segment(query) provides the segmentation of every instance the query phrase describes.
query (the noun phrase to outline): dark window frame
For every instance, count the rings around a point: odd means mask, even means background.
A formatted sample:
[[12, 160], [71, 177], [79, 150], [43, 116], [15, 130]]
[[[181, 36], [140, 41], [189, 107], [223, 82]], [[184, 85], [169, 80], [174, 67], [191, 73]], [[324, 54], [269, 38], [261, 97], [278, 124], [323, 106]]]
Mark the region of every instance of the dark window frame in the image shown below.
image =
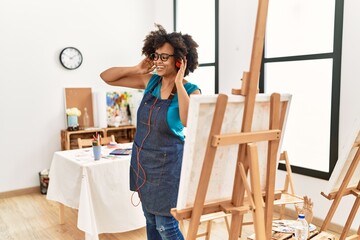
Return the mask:
[[[215, 77], [214, 75], [215, 87], [215, 93], [216, 95], [219, 91], [219, 0], [214, 0], [215, 6], [215, 24], [214, 22], [215, 29], [215, 37], [214, 35], [215, 41], [215, 51], [214, 62], [204, 63], [199, 63], [199, 68], [202, 67], [207, 67], [212, 66], [214, 67], [214, 71]], [[176, 18], [177, 20], [177, 0], [173, 0], [173, 27], [174, 31], [177, 31], [177, 23]]]
[[[292, 166], [292, 172], [321, 179], [328, 180], [332, 173], [338, 159], [338, 148], [339, 126], [340, 91], [341, 81], [341, 62], [342, 44], [343, 22], [344, 4], [344, 0], [335, 0], [335, 8], [334, 31], [333, 52], [328, 53], [316, 54], [302, 55], [287, 57], [267, 58], [263, 55], [259, 85], [260, 92], [264, 93], [265, 80], [264, 69], [266, 63], [290, 61], [308, 60], [319, 59], [332, 59], [333, 61], [332, 78], [331, 109], [330, 137], [329, 152], [329, 172], [327, 172], [296, 166]], [[281, 163], [279, 165], [279, 169], [286, 171], [285, 165]]]

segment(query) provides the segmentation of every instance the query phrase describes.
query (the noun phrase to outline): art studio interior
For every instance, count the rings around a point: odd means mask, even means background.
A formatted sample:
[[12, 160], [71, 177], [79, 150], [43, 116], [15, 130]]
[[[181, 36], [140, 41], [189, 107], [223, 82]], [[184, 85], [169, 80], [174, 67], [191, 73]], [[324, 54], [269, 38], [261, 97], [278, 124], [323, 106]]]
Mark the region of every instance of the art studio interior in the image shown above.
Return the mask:
[[[308, 225], [308, 239], [360, 239], [360, 101], [358, 72], [360, 61], [359, 0], [257, 0], [172, 0], [45, 1], [3, 0], [0, 7], [1, 125], [3, 157], [0, 162], [0, 239], [28, 240], [51, 239], [132, 240], [149, 239], [141, 199], [137, 191], [130, 191], [129, 177], [136, 150], [139, 157], [143, 145], [134, 144], [141, 133], [138, 124], [143, 117], [137, 113], [147, 93], [144, 89], [107, 84], [100, 75], [107, 69], [118, 66], [133, 67], [143, 60], [145, 37], [160, 24], [167, 31], [190, 35], [197, 42], [198, 64], [196, 70], [185, 76], [185, 80], [197, 86], [202, 93], [189, 95], [187, 123], [184, 129], [182, 163], [177, 202], [170, 214], [177, 220], [183, 237], [173, 239], [295, 239], [295, 223], [300, 212], [305, 215]], [[174, 57], [155, 52], [152, 58], [165, 64]], [[177, 72], [185, 66], [176, 65]]]

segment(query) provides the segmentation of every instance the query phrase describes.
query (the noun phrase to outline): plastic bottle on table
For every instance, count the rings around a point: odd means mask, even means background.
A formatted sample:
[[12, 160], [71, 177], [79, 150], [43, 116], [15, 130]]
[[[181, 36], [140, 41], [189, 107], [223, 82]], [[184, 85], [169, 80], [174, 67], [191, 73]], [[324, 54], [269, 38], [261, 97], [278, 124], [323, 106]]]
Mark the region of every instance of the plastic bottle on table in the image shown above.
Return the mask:
[[299, 213], [298, 218], [294, 226], [295, 234], [295, 239], [298, 240], [307, 240], [308, 238], [309, 230], [309, 226], [305, 218], [305, 216], [304, 214], [300, 214]]
[[86, 106], [84, 109], [83, 122], [83, 128], [86, 129], [90, 127], [89, 124], [90, 126], [90, 120], [87, 110]]

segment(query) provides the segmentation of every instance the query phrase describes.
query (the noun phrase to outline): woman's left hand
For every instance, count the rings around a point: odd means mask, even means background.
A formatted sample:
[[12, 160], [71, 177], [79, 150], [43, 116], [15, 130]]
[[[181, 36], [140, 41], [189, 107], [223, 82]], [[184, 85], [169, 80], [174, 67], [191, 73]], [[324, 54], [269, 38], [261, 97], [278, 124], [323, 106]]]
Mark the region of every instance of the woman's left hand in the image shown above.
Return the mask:
[[175, 80], [175, 84], [180, 83], [182, 84], [184, 79], [185, 69], [186, 71], [187, 62], [186, 57], [185, 59], [181, 59], [181, 64], [176, 76]]

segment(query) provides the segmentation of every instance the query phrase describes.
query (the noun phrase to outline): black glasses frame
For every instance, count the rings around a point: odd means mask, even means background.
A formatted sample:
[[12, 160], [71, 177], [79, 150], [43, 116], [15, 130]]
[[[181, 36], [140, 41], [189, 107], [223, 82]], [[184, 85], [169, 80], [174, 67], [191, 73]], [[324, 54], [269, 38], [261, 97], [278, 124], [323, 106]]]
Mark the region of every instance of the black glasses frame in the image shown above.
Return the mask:
[[159, 56], [162, 62], [166, 62], [169, 58], [174, 56], [175, 55], [171, 55], [166, 53], [157, 54], [159, 53], [152, 53], [151, 55], [150, 53], [150, 58], [153, 60], [157, 61], [159, 58]]

